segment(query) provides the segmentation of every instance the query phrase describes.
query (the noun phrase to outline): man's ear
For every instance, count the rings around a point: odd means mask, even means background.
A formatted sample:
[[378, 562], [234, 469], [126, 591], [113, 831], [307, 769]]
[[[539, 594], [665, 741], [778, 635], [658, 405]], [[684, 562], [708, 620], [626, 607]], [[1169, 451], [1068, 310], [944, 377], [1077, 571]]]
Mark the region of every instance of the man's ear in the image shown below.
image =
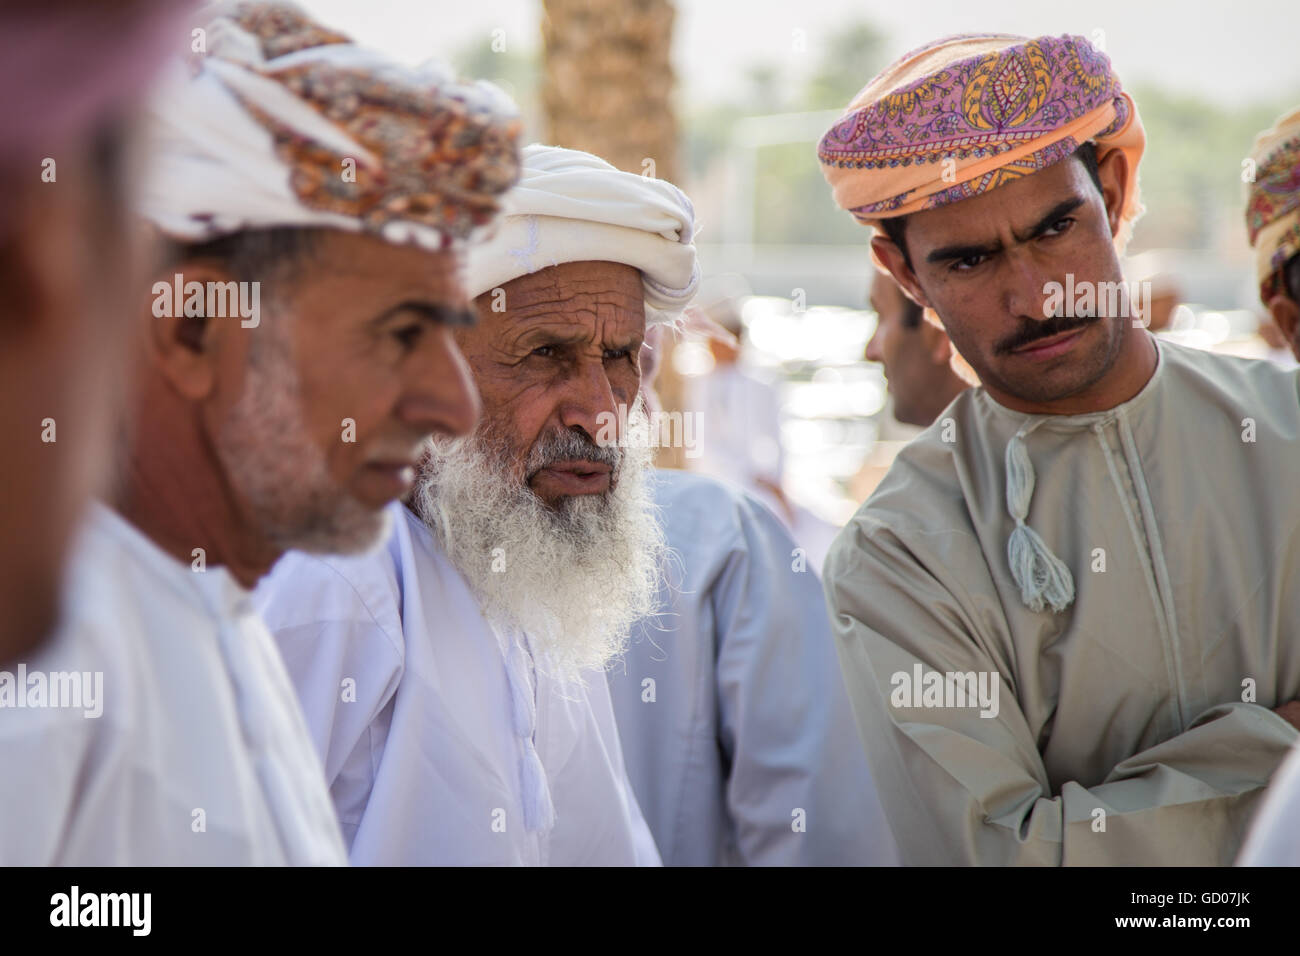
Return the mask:
[[912, 270], [908, 265], [901, 250], [886, 236], [874, 236], [871, 241], [872, 249], [879, 261], [885, 265], [894, 279], [910, 296], [913, 300], [924, 308], [931, 307]]
[[1284, 293], [1278, 293], [1268, 300], [1267, 307], [1272, 317], [1297, 359], [1300, 360], [1300, 305]]
[[[208, 263], [188, 262], [167, 273], [158, 273], [152, 286], [151, 315], [149, 322], [149, 351], [151, 359], [161, 374], [181, 396], [192, 401], [202, 401], [214, 391], [218, 377], [218, 362], [223, 346], [228, 345], [229, 337], [241, 329], [239, 317], [206, 316], [208, 282], [225, 283], [235, 278], [218, 266]], [[186, 295], [186, 289], [196, 292], [192, 300]], [[181, 287], [178, 301], [176, 286], [178, 280]], [[194, 282], [204, 291], [198, 294]]]
[[1107, 211], [1107, 218], [1112, 236], [1117, 235], [1121, 227], [1124, 198], [1132, 187], [1130, 180], [1132, 172], [1130, 168], [1127, 155], [1120, 149], [1112, 149], [1105, 157], [1098, 162], [1098, 173], [1102, 190], [1103, 201]]

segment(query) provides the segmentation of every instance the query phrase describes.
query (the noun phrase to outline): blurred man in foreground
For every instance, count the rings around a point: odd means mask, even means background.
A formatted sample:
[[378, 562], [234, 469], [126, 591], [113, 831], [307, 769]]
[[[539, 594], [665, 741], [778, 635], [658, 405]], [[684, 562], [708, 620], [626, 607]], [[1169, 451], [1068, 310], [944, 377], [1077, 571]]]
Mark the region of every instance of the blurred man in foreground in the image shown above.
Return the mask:
[[[497, 197], [517, 176], [516, 122], [482, 93], [398, 68], [284, 5], [256, 3], [222, 9], [205, 26], [208, 53], [199, 65], [171, 75], [149, 111], [143, 214], [170, 241], [170, 261], [154, 279], [148, 322], [132, 344], [144, 352], [136, 413], [113, 506], [95, 507], [74, 567], [68, 621], [28, 672], [25, 704], [0, 723], [0, 862], [8, 864], [329, 864], [347, 861], [321, 770], [280, 658], [250, 599], [250, 590], [289, 547], [348, 552], [376, 544], [385, 530], [383, 506], [409, 490], [424, 436], [465, 434], [474, 424], [477, 406], [449, 329], [473, 321], [449, 245], [492, 217]], [[356, 176], [339, 176], [356, 157]]]
[[1296, 373], [1160, 342], [1148, 332], [1120, 270], [1119, 253], [1139, 208], [1136, 169], [1145, 144], [1140, 119], [1107, 58], [1082, 38], [985, 35], [950, 37], [912, 52], [870, 82], [820, 144], [820, 157], [838, 204], [877, 229], [872, 252], [920, 305], [933, 309], [982, 384], [957, 397], [944, 416], [902, 451], [884, 481], [842, 533], [825, 565], [826, 585], [848, 690], [904, 863], [1222, 864], [1232, 862], [1262, 789], [1297, 736], [1300, 647], [1286, 639], [1300, 612], [1299, 499], [1292, 488], [1300, 457]]
[[90, 495], [102, 490], [123, 408], [134, 289], [143, 277], [146, 251], [127, 221], [132, 109], [177, 26], [184, 5], [145, 0], [106, 5], [95, 0], [21, 0], [0, 8], [0, 84], [8, 101], [0, 115], [0, 375], [0, 433], [6, 442], [0, 475], [0, 668], [30, 649], [55, 626], [63, 562]]
[[627, 778], [603, 667], [622, 650], [631, 625], [651, 610], [664, 549], [647, 483], [651, 450], [638, 404], [639, 354], [647, 325], [686, 306], [698, 284], [692, 204], [670, 183], [617, 170], [591, 154], [534, 145], [524, 151], [524, 172], [498, 234], [467, 253], [467, 291], [476, 298], [481, 324], [457, 335], [482, 397], [484, 420], [467, 439], [432, 442], [409, 505], [391, 507], [396, 530], [381, 553], [354, 559], [288, 555], [259, 593], [314, 732], [354, 864], [433, 865], [655, 865], [660, 859]]

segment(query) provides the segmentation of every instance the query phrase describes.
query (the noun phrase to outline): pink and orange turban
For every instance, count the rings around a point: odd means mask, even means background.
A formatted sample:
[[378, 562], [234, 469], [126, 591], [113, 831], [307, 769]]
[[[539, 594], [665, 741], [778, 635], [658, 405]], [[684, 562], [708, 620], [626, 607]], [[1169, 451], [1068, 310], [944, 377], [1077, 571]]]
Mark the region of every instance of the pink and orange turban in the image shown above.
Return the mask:
[[1133, 99], [1123, 91], [1107, 57], [1078, 36], [1028, 38], [1000, 33], [947, 37], [907, 54], [870, 81], [851, 102], [842, 118], [822, 137], [817, 153], [837, 204], [866, 224], [970, 198], [1061, 161], [1090, 139], [1096, 143], [1099, 160], [1115, 148], [1127, 153], [1130, 169], [1117, 244], [1122, 247], [1140, 210], [1136, 172], [1146, 141]]
[[1275, 125], [1257, 138], [1251, 153], [1255, 166], [1254, 181], [1249, 184], [1246, 220], [1251, 245], [1255, 248], [1261, 299], [1266, 303], [1281, 290], [1281, 269], [1290, 258], [1300, 252], [1300, 108], [1277, 120]]

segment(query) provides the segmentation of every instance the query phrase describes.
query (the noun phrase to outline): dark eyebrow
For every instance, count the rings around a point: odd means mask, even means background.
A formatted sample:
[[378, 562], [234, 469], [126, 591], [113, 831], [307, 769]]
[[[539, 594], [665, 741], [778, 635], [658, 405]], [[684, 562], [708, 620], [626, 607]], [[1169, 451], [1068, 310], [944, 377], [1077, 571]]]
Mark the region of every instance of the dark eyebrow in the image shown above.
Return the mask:
[[1024, 237], [1016, 233], [1016, 238], [1023, 242], [1036, 238], [1061, 219], [1085, 203], [1085, 199], [1081, 197], [1072, 197], [1057, 204], [1035, 223]]
[[[999, 241], [985, 244], [951, 245], [932, 250], [926, 257], [926, 262], [935, 263], [983, 255], [991, 255], [1001, 251], [1003, 247]], [[1084, 197], [1072, 197], [1060, 202], [1039, 219], [1025, 234], [1015, 233], [1017, 240], [1024, 242], [1040, 236], [1055, 223], [1085, 203]]]
[[470, 307], [456, 307], [415, 300], [409, 300], [400, 303], [384, 311], [373, 322], [377, 327], [399, 313], [410, 313], [419, 318], [437, 325], [455, 327], [465, 327], [477, 324], [478, 318], [477, 313]]

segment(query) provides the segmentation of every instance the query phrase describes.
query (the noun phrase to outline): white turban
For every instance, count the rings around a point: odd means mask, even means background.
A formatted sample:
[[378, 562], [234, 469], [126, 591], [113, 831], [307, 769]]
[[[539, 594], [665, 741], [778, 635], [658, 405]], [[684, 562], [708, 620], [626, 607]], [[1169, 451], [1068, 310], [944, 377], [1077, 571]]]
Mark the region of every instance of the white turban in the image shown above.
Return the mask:
[[439, 65], [407, 69], [315, 22], [292, 4], [260, 2], [221, 5], [202, 33], [206, 49], [192, 64], [176, 64], [152, 101], [145, 130], [149, 170], [142, 183], [141, 213], [173, 239], [195, 242], [242, 230], [285, 226], [324, 227], [372, 233], [395, 243], [414, 242], [435, 250], [466, 238], [497, 215], [500, 195], [518, 178], [518, 119], [513, 105], [490, 84], [460, 85]]
[[650, 321], [664, 321], [684, 309], [698, 289], [700, 274], [694, 239], [696, 228], [693, 206], [688, 197], [672, 183], [619, 170], [591, 153], [533, 144], [524, 149], [522, 178], [503, 200], [504, 214], [491, 238], [467, 248], [467, 292], [473, 298], [523, 275], [562, 263], [584, 261], [609, 261], [633, 266], [642, 273], [646, 304], [660, 314], [649, 316]]

